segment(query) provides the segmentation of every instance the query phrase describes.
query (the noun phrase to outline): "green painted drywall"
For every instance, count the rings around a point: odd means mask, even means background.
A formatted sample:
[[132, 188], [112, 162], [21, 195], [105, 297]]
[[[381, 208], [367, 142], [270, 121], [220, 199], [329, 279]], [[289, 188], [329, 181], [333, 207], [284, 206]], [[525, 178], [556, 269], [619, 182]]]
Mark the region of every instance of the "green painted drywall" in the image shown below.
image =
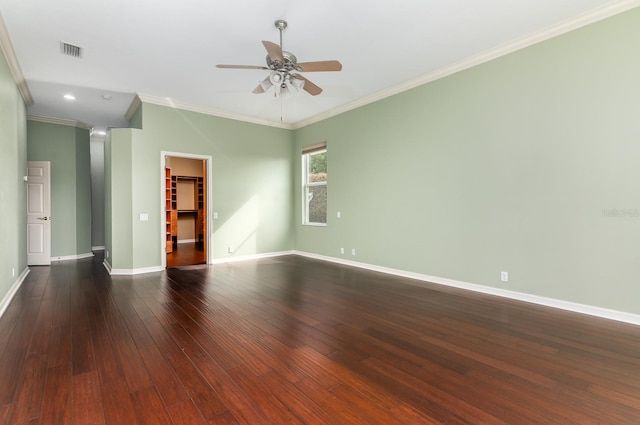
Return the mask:
[[[303, 145], [328, 141], [328, 196], [329, 222], [326, 228], [301, 226], [302, 189], [299, 177], [295, 179], [295, 246], [298, 250], [594, 306], [640, 314], [640, 271], [638, 254], [640, 249], [640, 59], [637, 42], [640, 38], [640, 8], [589, 26], [457, 74], [295, 131], [297, 157]], [[500, 282], [500, 271], [509, 271], [510, 282]], [[295, 177], [300, 174], [300, 160], [295, 160]], [[348, 255], [338, 254], [343, 246]]]
[[90, 137], [89, 131], [85, 129], [75, 128], [75, 136], [76, 198], [76, 252], [80, 254], [92, 253], [91, 230], [91, 180]]
[[104, 213], [104, 245], [105, 247], [104, 260], [111, 268], [112, 266], [111, 252], [113, 251], [112, 235], [113, 231], [112, 196], [112, 168], [111, 164], [112, 152], [111, 132], [109, 132], [105, 138], [104, 147]]
[[0, 214], [0, 233], [2, 237], [3, 252], [0, 256], [0, 304], [4, 300], [12, 286], [17, 282], [20, 275], [27, 268], [26, 251], [26, 188], [22, 177], [26, 175], [26, 107], [10, 71], [2, 51], [0, 49], [0, 112], [0, 148], [2, 152], [0, 156]]
[[130, 270], [134, 268], [134, 259], [132, 235], [132, 184], [132, 134], [133, 129], [112, 129], [105, 145], [105, 219], [107, 224], [105, 232], [106, 252], [110, 256], [105, 260], [115, 269]]
[[141, 129], [143, 128], [142, 117], [142, 105], [140, 105], [133, 113], [129, 119], [129, 127], [134, 128]]
[[89, 130], [63, 125], [29, 120], [27, 124], [27, 157], [29, 161], [51, 161], [51, 215], [52, 219], [51, 238], [51, 258], [86, 254], [91, 252], [90, 216], [91, 212], [89, 136]]
[[[120, 263], [117, 259], [119, 248], [113, 243], [113, 269], [158, 267], [161, 263], [164, 247], [161, 232], [162, 213], [161, 190], [162, 173], [160, 168], [162, 151], [212, 156], [212, 175], [211, 182], [213, 209], [220, 217], [212, 223], [211, 247], [214, 259], [232, 256], [227, 251], [229, 246], [234, 248], [233, 256], [268, 253], [293, 249], [291, 222], [292, 197], [292, 133], [286, 130], [262, 126], [144, 103], [141, 107], [144, 129], [113, 130], [130, 132], [131, 157], [116, 157], [113, 139], [110, 153], [112, 174], [125, 169], [131, 172], [131, 194], [116, 192], [116, 185], [112, 183], [112, 214], [117, 210], [116, 202], [126, 203], [130, 198], [131, 206], [127, 211], [131, 227], [122, 227], [122, 221], [112, 217], [112, 237], [126, 238], [132, 247], [132, 265]], [[139, 221], [139, 213], [149, 213], [149, 221]]]
[[105, 144], [103, 140], [90, 140], [91, 174], [91, 243], [92, 247], [105, 247], [105, 222], [104, 215], [105, 207], [104, 203], [105, 197], [104, 189], [105, 185], [105, 176], [104, 178], [105, 168], [104, 161], [105, 159], [104, 154]]

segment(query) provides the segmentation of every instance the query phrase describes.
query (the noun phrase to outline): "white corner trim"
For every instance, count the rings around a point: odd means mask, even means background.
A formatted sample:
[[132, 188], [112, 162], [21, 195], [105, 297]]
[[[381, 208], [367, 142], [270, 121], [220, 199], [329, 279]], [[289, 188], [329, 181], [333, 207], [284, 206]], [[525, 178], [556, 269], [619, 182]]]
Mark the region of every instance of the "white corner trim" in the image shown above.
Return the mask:
[[261, 125], [291, 130], [295, 128], [290, 124], [262, 119], [257, 118], [199, 106], [173, 100], [170, 98], [162, 98], [138, 93], [129, 109], [135, 111], [134, 105], [136, 101], [146, 103], [187, 111], [239, 121]]
[[110, 275], [135, 275], [149, 273], [160, 272], [166, 270], [160, 266], [156, 266], [143, 268], [131, 269], [113, 269], [105, 263], [103, 263], [107, 269]]
[[0, 302], [0, 318], [2, 317], [9, 305], [15, 295], [21, 286], [30, 271], [29, 267], [25, 267], [25, 268], [22, 272], [18, 278], [12, 285], [7, 293]]
[[209, 264], [220, 264], [237, 262], [262, 259], [282, 256], [289, 255], [294, 255], [296, 251], [290, 250], [292, 251], [285, 251], [268, 253], [260, 254], [248, 255], [233, 257], [228, 257], [215, 259]]
[[24, 101], [28, 106], [34, 103], [33, 99], [23, 74], [16, 55], [7, 29], [1, 14], [0, 12], [0, 48], [4, 55], [11, 73]]
[[105, 246], [92, 246], [92, 251], [103, 251], [105, 250]]
[[428, 83], [441, 79], [462, 71], [520, 50], [599, 21], [627, 11], [640, 6], [640, 0], [619, 0], [608, 4], [564, 21], [560, 22], [481, 53], [472, 56], [416, 78], [378, 92], [366, 97], [292, 124], [293, 129], [299, 129], [307, 126], [392, 96]]
[[51, 261], [54, 262], [68, 261], [81, 259], [93, 257], [94, 256], [93, 252], [88, 252], [90, 253], [76, 254], [78, 255], [61, 256], [51, 257]]
[[64, 119], [45, 116], [35, 115], [27, 115], [27, 120], [53, 124], [55, 124], [73, 127], [84, 129], [91, 131], [93, 128], [93, 126], [88, 124], [73, 120]]
[[467, 290], [540, 305], [617, 321], [636, 325], [640, 325], [640, 315], [614, 310], [556, 299], [534, 295], [476, 284], [401, 270], [364, 263], [345, 260], [339, 258], [320, 255], [302, 251], [294, 251], [295, 255], [351, 266], [431, 283]]

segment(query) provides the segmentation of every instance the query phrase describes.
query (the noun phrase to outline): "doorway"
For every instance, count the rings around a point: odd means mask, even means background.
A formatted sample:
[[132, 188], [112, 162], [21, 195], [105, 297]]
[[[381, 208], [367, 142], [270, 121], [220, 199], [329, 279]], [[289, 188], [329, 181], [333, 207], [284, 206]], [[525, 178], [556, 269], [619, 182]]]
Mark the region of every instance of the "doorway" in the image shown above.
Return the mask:
[[208, 181], [210, 158], [185, 154], [163, 152], [162, 156], [163, 184], [163, 214], [165, 218], [162, 228], [164, 257], [164, 267], [171, 268], [208, 263], [209, 241], [209, 224], [208, 215], [210, 198]]

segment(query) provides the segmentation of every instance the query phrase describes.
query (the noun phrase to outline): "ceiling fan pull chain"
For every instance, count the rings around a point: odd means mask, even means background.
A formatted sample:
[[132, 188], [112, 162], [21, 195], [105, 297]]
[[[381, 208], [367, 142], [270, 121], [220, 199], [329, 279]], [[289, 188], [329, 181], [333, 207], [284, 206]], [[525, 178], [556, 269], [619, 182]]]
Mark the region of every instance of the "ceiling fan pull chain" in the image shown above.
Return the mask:
[[282, 96], [280, 98], [281, 115], [281, 122], [284, 122], [283, 104]]

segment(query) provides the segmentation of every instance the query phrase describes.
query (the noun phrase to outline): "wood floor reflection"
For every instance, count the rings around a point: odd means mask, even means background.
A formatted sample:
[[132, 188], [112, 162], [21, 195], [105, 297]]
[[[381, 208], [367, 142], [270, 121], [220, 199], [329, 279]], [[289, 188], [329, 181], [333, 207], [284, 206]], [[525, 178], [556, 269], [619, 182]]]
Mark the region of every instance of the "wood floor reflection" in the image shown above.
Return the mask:
[[0, 319], [0, 425], [181, 424], [450, 424], [640, 424], [640, 327], [358, 269], [297, 256], [282, 257], [188, 268], [130, 276], [108, 276], [99, 257], [33, 268]]
[[173, 268], [182, 266], [197, 265], [206, 263], [203, 244], [191, 243], [179, 243], [172, 253], [167, 253], [167, 268]]

